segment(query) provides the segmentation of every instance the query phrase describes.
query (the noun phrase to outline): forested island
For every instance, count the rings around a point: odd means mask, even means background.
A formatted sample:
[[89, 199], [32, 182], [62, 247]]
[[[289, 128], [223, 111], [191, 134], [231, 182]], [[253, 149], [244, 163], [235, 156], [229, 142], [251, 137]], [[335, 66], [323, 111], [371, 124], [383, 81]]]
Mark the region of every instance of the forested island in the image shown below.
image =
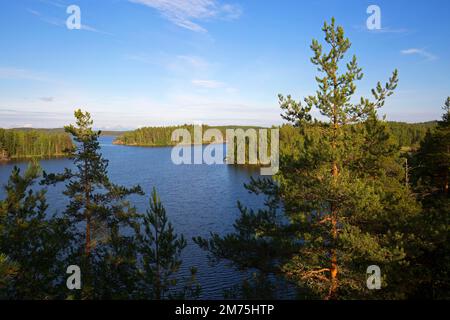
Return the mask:
[[[186, 125], [159, 127], [145, 127], [122, 133], [115, 138], [114, 143], [118, 145], [138, 146], [159, 147], [176, 145], [178, 142], [172, 140], [172, 134], [175, 129], [187, 129], [193, 138], [194, 134], [193, 131], [194, 125]], [[437, 123], [436, 121], [421, 123], [415, 123], [395, 122], [387, 121], [386, 124], [396, 142], [401, 147], [408, 148], [417, 148], [426, 135], [426, 132], [436, 127]], [[224, 138], [226, 138], [226, 129], [244, 129], [242, 130], [255, 129], [258, 133], [258, 129], [263, 129], [262, 127], [252, 126], [216, 126], [202, 125], [202, 133], [211, 128], [220, 130]], [[280, 144], [292, 138], [292, 135], [297, 135], [299, 131], [293, 130], [293, 126], [289, 124], [280, 126]], [[324, 127], [328, 124], [317, 121], [309, 126], [320, 126]], [[206, 144], [211, 141], [203, 141]], [[225, 141], [217, 141], [225, 143]]]
[[[129, 131], [120, 135], [114, 140], [114, 144], [122, 145], [135, 146], [157, 147], [174, 146], [180, 142], [172, 141], [172, 133], [178, 129], [184, 129], [188, 131], [193, 138], [194, 136], [194, 125], [185, 124], [177, 126], [146, 127], [140, 128], [133, 131]], [[216, 126], [202, 125], [201, 127], [202, 133], [209, 129], [217, 129], [221, 132], [223, 139], [222, 141], [213, 141], [217, 143], [225, 143], [226, 129], [241, 129], [245, 130], [250, 129], [258, 129], [262, 127], [250, 126]], [[212, 141], [204, 141], [202, 143], [209, 143]]]
[[8, 161], [12, 159], [27, 158], [57, 157], [66, 155], [68, 149], [72, 149], [73, 145], [71, 138], [67, 133], [53, 129], [43, 129], [39, 130], [31, 129], [0, 129], [0, 161]]

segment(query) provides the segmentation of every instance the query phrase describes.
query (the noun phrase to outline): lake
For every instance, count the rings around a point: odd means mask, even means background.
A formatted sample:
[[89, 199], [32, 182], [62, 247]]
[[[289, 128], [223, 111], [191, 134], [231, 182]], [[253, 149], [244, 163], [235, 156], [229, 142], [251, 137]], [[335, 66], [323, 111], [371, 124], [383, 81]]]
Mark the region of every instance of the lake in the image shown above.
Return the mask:
[[[238, 200], [249, 207], [256, 208], [262, 207], [263, 199], [248, 192], [244, 187], [244, 183], [248, 182], [251, 176], [259, 177], [259, 169], [226, 165], [176, 165], [171, 162], [171, 147], [152, 148], [112, 145], [113, 137], [101, 137], [101, 151], [104, 157], [109, 160], [109, 175], [112, 182], [130, 187], [136, 184], [140, 184], [146, 193], [146, 197], [134, 196], [129, 198], [141, 213], [148, 209], [148, 199], [152, 188], [156, 187], [169, 217], [177, 233], [183, 234], [188, 241], [188, 245], [182, 255], [183, 262], [181, 275], [188, 276], [190, 267], [194, 266], [198, 268], [197, 278], [203, 288], [201, 298], [208, 299], [218, 299], [223, 298], [223, 291], [241, 282], [243, 274], [228, 266], [224, 263], [214, 266], [209, 265], [206, 253], [197, 247], [192, 241], [192, 237], [197, 236], [208, 237], [210, 232], [225, 234], [233, 230], [232, 225], [239, 216], [239, 211], [236, 204]], [[50, 206], [49, 212], [63, 211], [68, 201], [62, 194], [65, 185], [61, 184], [54, 187], [48, 187], [47, 199]], [[65, 167], [72, 168], [72, 163], [67, 159], [50, 159], [41, 161], [41, 165], [46, 172], [62, 172]], [[26, 160], [0, 164], [0, 182], [2, 186], [6, 183], [14, 165], [19, 166], [23, 171], [27, 166]], [[0, 199], [5, 198], [3, 187], [0, 191]], [[202, 148], [201, 145], [193, 148]]]

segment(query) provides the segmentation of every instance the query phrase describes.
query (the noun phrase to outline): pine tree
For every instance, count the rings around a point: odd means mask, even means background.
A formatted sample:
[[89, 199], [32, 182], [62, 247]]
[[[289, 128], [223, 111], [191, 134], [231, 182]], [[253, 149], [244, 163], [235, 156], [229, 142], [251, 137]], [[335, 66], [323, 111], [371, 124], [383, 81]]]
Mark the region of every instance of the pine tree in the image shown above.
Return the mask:
[[[398, 273], [407, 263], [404, 243], [410, 238], [406, 231], [411, 220], [418, 212], [418, 208], [403, 180], [402, 169], [398, 151], [384, 123], [378, 119], [377, 109], [383, 106], [387, 97], [391, 95], [397, 86], [398, 75], [396, 70], [384, 87], [379, 82], [372, 92], [374, 99], [361, 98], [357, 104], [352, 103], [356, 88], [355, 82], [362, 79], [363, 75], [355, 56], [346, 64], [342, 72], [343, 59], [351, 45], [342, 27], [337, 27], [333, 18], [331, 24], [324, 23], [325, 42], [330, 47], [327, 53], [318, 41], [313, 40], [311, 47], [314, 53], [312, 61], [322, 75], [315, 77], [319, 88], [315, 95], [306, 97], [304, 103], [293, 100], [291, 96], [279, 96], [280, 105], [283, 111], [282, 117], [297, 127], [299, 139], [288, 139], [291, 144], [282, 146], [280, 173], [275, 177], [275, 181], [252, 181], [248, 189], [254, 193], [267, 195], [267, 209], [255, 212], [241, 207], [241, 218], [235, 223], [236, 233], [223, 237], [214, 234], [210, 240], [196, 239], [197, 243], [217, 257], [230, 259], [241, 267], [258, 269], [276, 274], [284, 274], [287, 279], [295, 282], [304, 294], [327, 299], [354, 298], [375, 296], [366, 287], [366, 268], [371, 265], [379, 265], [383, 273], [384, 295], [392, 297], [402, 297], [407, 288], [397, 289], [404, 283], [399, 280]], [[327, 122], [313, 121], [311, 113], [313, 108], [318, 109]]]
[[5, 161], [9, 159], [8, 153], [7, 152], [4, 146], [3, 145], [2, 141], [0, 141], [0, 161]]
[[46, 211], [48, 207], [45, 195], [45, 190], [33, 191], [32, 186], [36, 183], [40, 173], [40, 167], [36, 164], [31, 164], [24, 175], [20, 175], [20, 169], [14, 168], [5, 189], [6, 193], [6, 198], [0, 202], [0, 252], [6, 254], [8, 258], [3, 257], [3, 262], [14, 261], [15, 276], [1, 289], [2, 295], [12, 299], [42, 299], [62, 297], [61, 287], [64, 283], [65, 266], [61, 262], [70, 244], [70, 236], [66, 219], [48, 215]]
[[424, 140], [421, 145], [420, 149], [414, 157], [416, 184], [421, 186], [430, 192], [436, 194], [449, 194], [450, 146], [450, 97], [448, 97], [443, 108], [444, 112], [442, 117], [442, 121], [439, 121], [436, 130], [428, 132]]
[[[82, 267], [84, 277], [83, 298], [113, 298], [114, 293], [119, 293], [122, 286], [131, 286], [134, 282], [132, 273], [123, 272], [123, 268], [129, 271], [135, 269], [135, 252], [130, 252], [130, 246], [135, 239], [135, 235], [125, 236], [123, 229], [138, 230], [137, 214], [135, 208], [130, 206], [125, 197], [133, 194], [143, 194], [139, 186], [128, 188], [111, 183], [107, 173], [108, 160], [104, 159], [100, 151], [99, 137], [101, 132], [92, 130], [93, 122], [89, 113], [75, 110], [76, 125], [65, 126], [65, 131], [72, 136], [76, 144], [71, 154], [76, 170], [71, 170], [66, 168], [64, 174], [44, 174], [44, 184], [53, 184], [64, 181], [66, 182], [66, 189], [63, 193], [70, 198], [70, 202], [65, 211], [65, 215], [69, 218], [76, 231], [75, 237], [78, 241], [78, 256], [82, 258], [78, 262]], [[112, 281], [113, 276], [123, 276]], [[105, 276], [105, 269], [110, 271]], [[85, 231], [80, 231], [83, 226]], [[132, 292], [131, 288], [128, 292]]]
[[443, 108], [444, 113], [435, 130], [428, 132], [417, 153], [413, 154], [411, 161], [412, 165], [412, 179], [413, 187], [422, 203], [423, 211], [421, 216], [416, 225], [416, 232], [422, 240], [422, 251], [414, 263], [419, 266], [418, 273], [420, 273], [420, 284], [416, 296], [434, 299], [450, 299], [450, 275], [448, 266], [450, 265], [450, 248], [448, 236], [450, 232], [450, 197], [449, 190], [450, 156], [450, 97], [448, 97]]
[[196, 297], [199, 293], [199, 287], [194, 284], [196, 269], [191, 269], [191, 282], [186, 284], [181, 291], [177, 289], [178, 284], [177, 273], [181, 267], [182, 261], [180, 257], [182, 250], [186, 247], [187, 243], [183, 236], [179, 236], [175, 233], [172, 225], [168, 220], [165, 209], [160, 200], [154, 187], [151, 195], [150, 202], [150, 208], [146, 213], [143, 220], [144, 232], [141, 239], [142, 243], [141, 250], [143, 261], [143, 283], [145, 297], [159, 300], [169, 298], [184, 298], [187, 296]]
[[5, 288], [10, 286], [10, 284], [11, 280], [15, 277], [19, 268], [18, 264], [13, 261], [8, 257], [4, 254], [0, 253], [0, 299], [8, 299], [8, 296], [6, 295]]

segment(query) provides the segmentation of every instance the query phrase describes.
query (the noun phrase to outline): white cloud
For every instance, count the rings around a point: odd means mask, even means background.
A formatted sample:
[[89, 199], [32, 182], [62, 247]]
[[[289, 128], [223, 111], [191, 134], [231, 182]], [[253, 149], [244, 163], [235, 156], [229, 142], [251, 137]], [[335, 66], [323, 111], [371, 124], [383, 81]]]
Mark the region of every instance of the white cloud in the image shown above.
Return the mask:
[[180, 27], [197, 32], [207, 32], [207, 30], [196, 22], [193, 21], [202, 21], [215, 18], [233, 20], [238, 18], [242, 15], [242, 10], [239, 6], [230, 4], [219, 5], [216, 0], [129, 0], [130, 2], [144, 5], [159, 11], [163, 17]]
[[106, 35], [111, 35], [113, 34], [103, 31], [99, 30], [91, 26], [84, 24], [81, 25], [81, 30], [92, 32], [93, 32]]
[[240, 6], [228, 4], [226, 4], [221, 7], [221, 8], [224, 15], [224, 18], [230, 20], [234, 20], [240, 18], [243, 12], [242, 13], [242, 9]]
[[213, 80], [192, 80], [192, 84], [199, 87], [211, 89], [215, 89], [219, 88], [224, 87], [225, 84], [221, 82]]
[[54, 97], [40, 97], [39, 100], [45, 102], [52, 102], [54, 101]]
[[45, 76], [41, 75], [29, 70], [17, 68], [5, 67], [0, 67], [0, 79], [26, 80], [39, 81], [48, 81], [48, 80]]
[[229, 95], [234, 95], [240, 91], [236, 88], [228, 86], [226, 83], [214, 80], [205, 80], [195, 79], [190, 82], [194, 85], [194, 86], [205, 89], [221, 89], [226, 93]]
[[398, 28], [384, 27], [380, 29], [368, 29], [367, 26], [357, 26], [354, 28], [360, 31], [373, 33], [388, 34], [403, 34], [412, 32], [408, 29], [404, 28]]
[[408, 33], [409, 31], [408, 29], [404, 28], [400, 28], [396, 29], [388, 27], [385, 27], [385, 28], [370, 30], [369, 30], [370, 32], [379, 33], [392, 33], [401, 34]]
[[68, 6], [59, 1], [44, 0], [40, 0], [40, 2], [60, 8], [65, 8]]
[[177, 56], [178, 59], [190, 65], [195, 68], [203, 69], [208, 67], [209, 65], [209, 63], [207, 61], [200, 57], [194, 56], [181, 55]]
[[[31, 14], [37, 17], [42, 21], [49, 24], [60, 27], [62, 27], [66, 28], [66, 21], [61, 19], [54, 18], [45, 16], [38, 11], [31, 9], [28, 8], [27, 11]], [[89, 25], [83, 24], [81, 26], [81, 30], [107, 35], [111, 35], [113, 34], [103, 31], [99, 30]]]
[[209, 62], [202, 58], [197, 56], [191, 55], [179, 55], [175, 57], [168, 57], [164, 62], [165, 67], [172, 72], [179, 74], [183, 74], [190, 77], [204, 77], [203, 74], [209, 70], [211, 66]]
[[437, 58], [437, 56], [423, 49], [414, 48], [410, 48], [410, 49], [403, 50], [400, 52], [404, 55], [418, 55], [423, 57], [430, 61], [432, 60], [436, 60]]

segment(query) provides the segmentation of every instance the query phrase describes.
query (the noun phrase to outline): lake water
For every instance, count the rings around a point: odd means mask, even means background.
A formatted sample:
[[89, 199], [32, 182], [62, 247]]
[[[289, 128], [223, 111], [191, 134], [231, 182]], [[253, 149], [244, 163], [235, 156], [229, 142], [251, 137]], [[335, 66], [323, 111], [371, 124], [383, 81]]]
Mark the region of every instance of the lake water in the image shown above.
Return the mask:
[[[151, 148], [112, 145], [113, 137], [101, 137], [101, 145], [103, 156], [109, 160], [109, 175], [112, 182], [127, 186], [140, 184], [146, 193], [145, 197], [134, 196], [129, 199], [143, 213], [148, 207], [148, 197], [153, 187], [156, 187], [170, 219], [174, 226], [177, 233], [183, 234], [188, 241], [188, 245], [183, 254], [183, 263], [181, 274], [188, 275], [189, 267], [194, 266], [198, 268], [198, 280], [202, 287], [202, 298], [213, 299], [219, 299], [223, 297], [223, 291], [240, 282], [244, 275], [223, 263], [215, 266], [209, 265], [206, 254], [193, 243], [192, 237], [197, 236], [208, 237], [210, 232], [225, 234], [233, 230], [232, 225], [239, 216], [239, 211], [236, 204], [238, 200], [249, 207], [256, 208], [262, 207], [264, 200], [248, 192], [244, 187], [244, 183], [248, 183], [250, 176], [259, 177], [259, 169], [222, 165], [174, 165], [171, 160], [171, 148]], [[51, 211], [62, 211], [67, 203], [67, 199], [61, 193], [65, 186], [61, 184], [55, 187], [48, 187], [47, 198]], [[73, 164], [67, 159], [41, 160], [41, 165], [46, 172], [62, 172], [65, 167], [71, 168]], [[14, 165], [18, 166], [23, 170], [27, 167], [27, 162], [19, 161], [0, 165], [0, 186], [6, 183]], [[4, 192], [3, 187], [0, 191], [0, 199], [4, 198]]]

